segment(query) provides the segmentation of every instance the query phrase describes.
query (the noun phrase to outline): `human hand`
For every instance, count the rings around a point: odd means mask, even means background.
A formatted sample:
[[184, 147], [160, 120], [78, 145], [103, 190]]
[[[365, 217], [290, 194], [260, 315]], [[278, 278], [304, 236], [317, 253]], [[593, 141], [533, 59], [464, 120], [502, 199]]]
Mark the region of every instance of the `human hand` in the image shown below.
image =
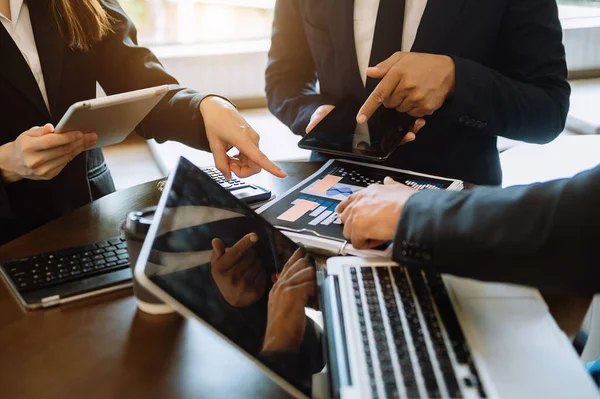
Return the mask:
[[267, 281], [267, 275], [253, 247], [258, 240], [258, 236], [254, 233], [249, 233], [230, 248], [226, 249], [223, 241], [217, 238], [212, 239], [211, 274], [225, 301], [232, 306], [242, 308], [250, 306], [260, 299], [264, 294]]
[[394, 108], [399, 112], [406, 113], [419, 119], [432, 114], [442, 106], [444, 102], [454, 91], [455, 77], [455, 66], [451, 56], [406, 52], [396, 52], [391, 57], [374, 67], [367, 68], [367, 76], [381, 80], [359, 111], [357, 118], [357, 123], [365, 123], [382, 104], [387, 108]]
[[400, 143], [400, 145], [403, 145], [415, 140], [416, 138], [416, 134], [424, 127], [426, 123], [425, 119], [421, 118], [417, 118], [409, 132], [405, 134]]
[[298, 349], [302, 343], [306, 326], [306, 320], [305, 307], [309, 298], [315, 294], [316, 288], [315, 270], [304, 256], [304, 250], [298, 249], [290, 258], [283, 268], [269, 294], [267, 324], [262, 351], [282, 351]]
[[[246, 121], [232, 104], [221, 98], [213, 96], [204, 99], [200, 104], [200, 111], [203, 117], [206, 129], [206, 133], [215, 162], [215, 166], [222, 172], [226, 179], [230, 179], [232, 172], [241, 177], [247, 177], [257, 173], [264, 169], [275, 176], [283, 178], [288, 175], [268, 159], [266, 155], [260, 151], [259, 146], [260, 137]], [[228, 156], [227, 151], [233, 145], [240, 153], [232, 157]]]
[[[311, 132], [321, 121], [335, 109], [335, 106], [331, 105], [322, 105], [314, 112], [306, 129], [307, 134]], [[420, 118], [415, 121], [415, 122], [408, 133], [404, 136], [400, 143], [402, 145], [403, 145], [416, 139], [416, 134], [419, 130], [425, 126], [426, 122], [424, 119]]]
[[377, 247], [385, 242], [394, 238], [397, 226], [399, 222], [402, 210], [409, 198], [418, 191], [395, 181], [389, 177], [385, 177], [384, 184], [373, 184], [349, 197], [338, 205], [336, 209], [344, 226], [343, 233], [346, 238], [351, 240], [352, 246], [358, 249]]
[[317, 125], [330, 113], [334, 110], [335, 106], [331, 105], [322, 105], [318, 107], [312, 115], [309, 123], [306, 129], [307, 134], [311, 132], [314, 128]]
[[75, 131], [63, 133], [54, 133], [54, 128], [50, 123], [42, 127], [34, 127], [18, 136], [16, 140], [0, 147], [0, 169], [3, 179], [7, 182], [15, 182], [22, 179], [39, 180], [50, 180], [57, 176], [69, 162], [82, 152], [97, 144], [97, 136], [94, 132], [85, 134], [79, 131]]

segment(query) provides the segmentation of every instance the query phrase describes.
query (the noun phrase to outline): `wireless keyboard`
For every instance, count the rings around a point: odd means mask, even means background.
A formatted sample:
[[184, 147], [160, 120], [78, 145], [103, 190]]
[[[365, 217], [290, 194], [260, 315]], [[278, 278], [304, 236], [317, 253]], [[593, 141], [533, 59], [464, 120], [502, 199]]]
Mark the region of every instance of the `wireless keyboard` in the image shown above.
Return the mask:
[[85, 294], [94, 291], [129, 282], [131, 278], [130, 265], [126, 242], [120, 236], [71, 248], [36, 255], [25, 258], [12, 260], [1, 264], [0, 271], [26, 307], [38, 307], [34, 305], [48, 306], [42, 300], [50, 298], [54, 299]]

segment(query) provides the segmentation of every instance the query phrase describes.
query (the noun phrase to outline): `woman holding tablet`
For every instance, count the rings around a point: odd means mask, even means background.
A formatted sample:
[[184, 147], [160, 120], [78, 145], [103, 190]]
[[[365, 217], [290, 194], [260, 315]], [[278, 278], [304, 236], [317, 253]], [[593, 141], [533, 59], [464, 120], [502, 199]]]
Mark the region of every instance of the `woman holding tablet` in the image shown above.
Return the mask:
[[[116, 0], [0, 0], [0, 105], [2, 124], [0, 128], [0, 245], [67, 212], [114, 191], [114, 186], [100, 149], [87, 150], [97, 143], [97, 134], [77, 132], [54, 133], [54, 128], [71, 104], [96, 97], [96, 81], [101, 85], [108, 95], [166, 84], [170, 86], [169, 92], [136, 129], [139, 134], [158, 141], [175, 140], [213, 153], [217, 167], [228, 177], [232, 172], [244, 178], [263, 169], [283, 178], [285, 174], [258, 149], [259, 136], [247, 123], [231, 103], [217, 96], [207, 96], [179, 86], [177, 81], [167, 73], [152, 52], [137, 45], [136, 29]], [[241, 154], [230, 158], [226, 152], [233, 145]]]

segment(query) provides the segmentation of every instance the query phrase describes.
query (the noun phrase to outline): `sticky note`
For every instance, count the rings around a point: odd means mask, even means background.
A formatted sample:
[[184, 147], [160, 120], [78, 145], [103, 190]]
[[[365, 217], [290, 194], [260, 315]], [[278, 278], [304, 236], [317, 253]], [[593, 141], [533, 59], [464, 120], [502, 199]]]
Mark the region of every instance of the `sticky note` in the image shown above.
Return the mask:
[[309, 211], [315, 208], [318, 204], [318, 203], [305, 200], [300, 200], [281, 215], [277, 217], [277, 219], [292, 222], [296, 221], [298, 219]]
[[323, 194], [337, 183], [342, 180], [342, 177], [338, 176], [331, 175], [327, 175], [321, 180], [318, 183], [311, 187], [310, 192]]

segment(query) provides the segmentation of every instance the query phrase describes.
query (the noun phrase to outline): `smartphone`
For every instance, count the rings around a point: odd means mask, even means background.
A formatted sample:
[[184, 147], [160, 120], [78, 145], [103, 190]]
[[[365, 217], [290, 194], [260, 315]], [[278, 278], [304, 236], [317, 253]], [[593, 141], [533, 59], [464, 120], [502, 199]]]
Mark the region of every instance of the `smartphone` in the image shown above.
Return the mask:
[[328, 115], [308, 134], [302, 138], [298, 144], [300, 148], [341, 156], [379, 162], [386, 161], [398, 147], [402, 139], [412, 128], [416, 119], [402, 113], [381, 107], [374, 113], [364, 127], [357, 128], [356, 116], [362, 104], [351, 102], [345, 102], [336, 106], [334, 110]]

